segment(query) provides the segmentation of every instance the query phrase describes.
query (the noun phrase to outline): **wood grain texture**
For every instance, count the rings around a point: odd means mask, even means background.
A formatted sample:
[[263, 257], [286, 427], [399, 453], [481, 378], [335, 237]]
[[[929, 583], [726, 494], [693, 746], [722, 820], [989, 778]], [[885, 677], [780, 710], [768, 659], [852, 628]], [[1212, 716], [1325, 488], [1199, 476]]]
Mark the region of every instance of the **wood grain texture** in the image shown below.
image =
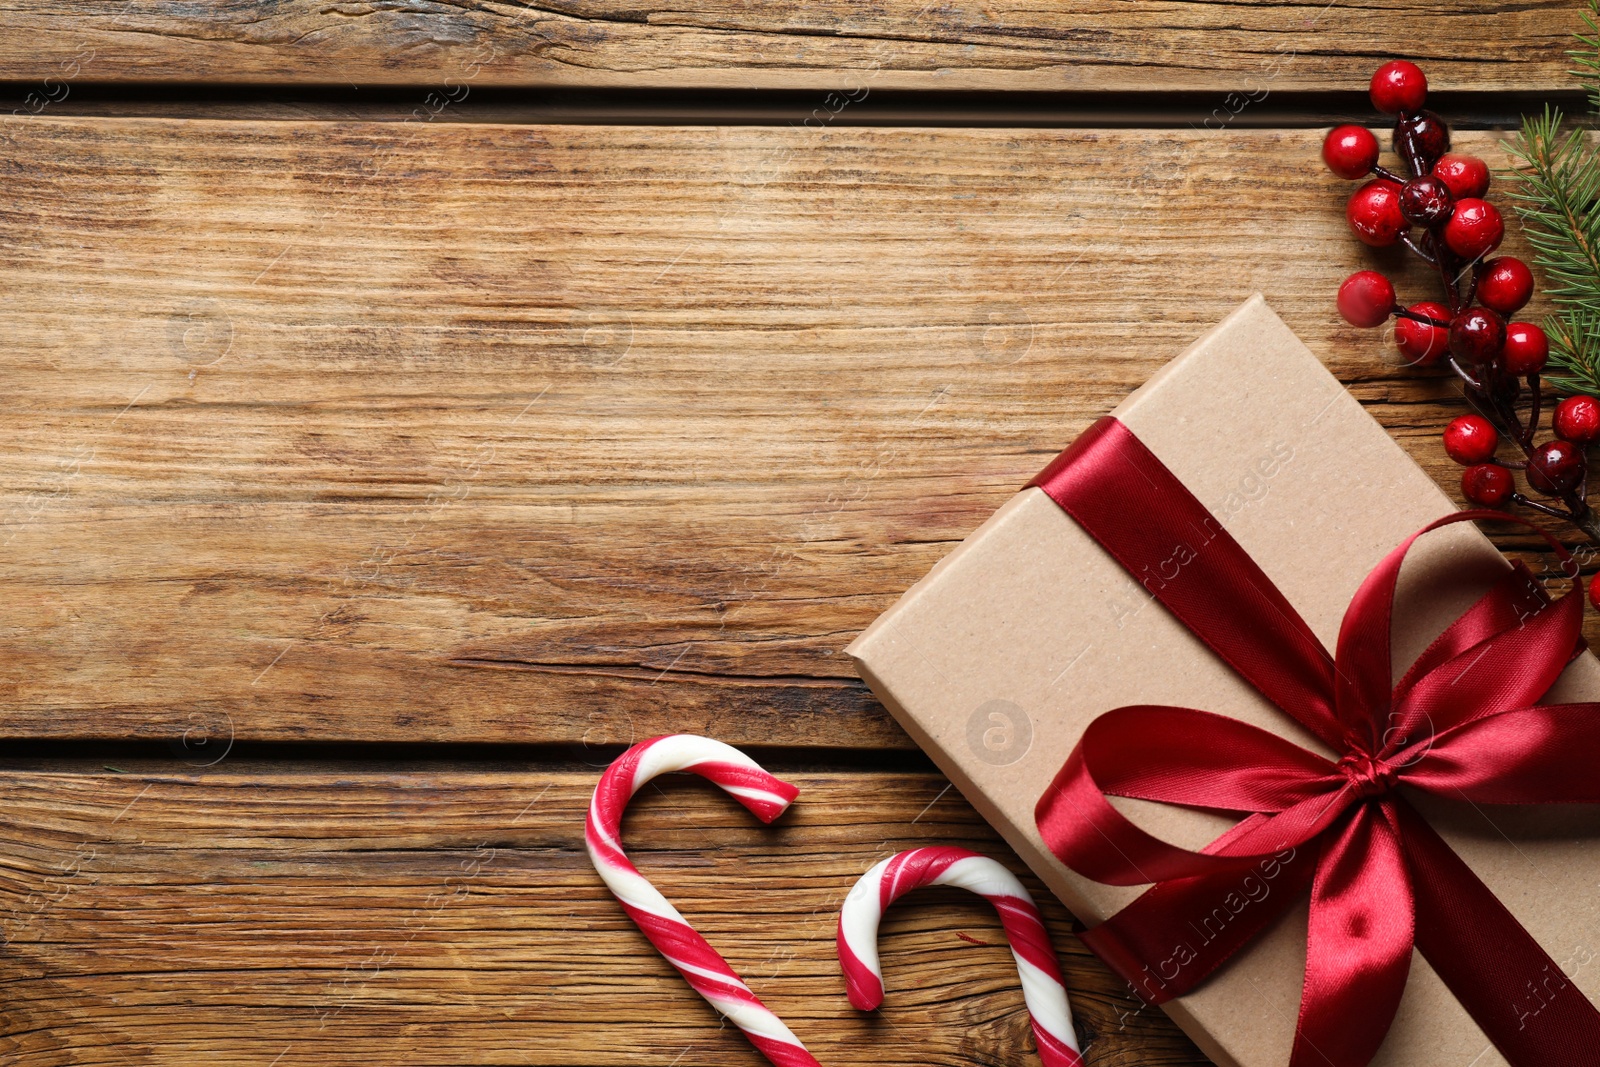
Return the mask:
[[1188, 0], [1159, 4], [976, 2], [933, 4], [910, 0], [751, 3], [747, 0], [713, 0], [670, 10], [588, 0], [543, 3], [428, 0], [418, 3], [233, 0], [205, 5], [167, 0], [102, 0], [66, 5], [29, 0], [7, 0], [0, 8], [0, 78], [40, 82], [22, 107], [55, 101], [76, 81], [209, 82], [276, 84], [434, 85], [454, 91], [472, 85], [781, 88], [817, 89], [823, 114], [871, 89], [941, 89], [1110, 91], [1201, 90], [1223, 93], [1361, 89], [1377, 63], [1398, 53], [1424, 62], [1436, 88], [1545, 91], [1572, 87], [1565, 51], [1578, 24], [1576, 6], [1566, 0], [1534, 0], [1509, 8], [1492, 0], [1426, 5], [1365, 0], [1219, 4]]
[[[1343, 327], [1332, 310], [1338, 281], [1375, 258], [1344, 230], [1345, 186], [1320, 170], [1317, 133], [600, 128], [36, 119], [4, 123], [7, 205], [0, 215], [1, 357], [9, 398], [0, 408], [0, 634], [0, 733], [36, 737], [176, 737], [189, 730], [256, 740], [463, 741], [618, 744], [681, 729], [741, 744], [910, 748], [840, 653], [847, 642], [1089, 423], [1257, 289], [1451, 491], [1458, 476], [1434, 436], [1462, 408], [1451, 381], [1398, 370], [1378, 335]], [[1434, 292], [1416, 270], [1400, 274], [1402, 295]], [[1501, 159], [1488, 135], [1460, 135], [1461, 146]]]
[[[582, 846], [583, 814], [599, 772], [417, 768], [370, 769], [223, 764], [206, 771], [5, 770], [0, 798], [0, 1056], [13, 1066], [185, 1064], [238, 1067], [332, 1064], [753, 1065], [765, 1062], [690, 991], [634, 928], [591, 869]], [[881, 931], [888, 1003], [876, 1016], [854, 1012], [845, 1000], [833, 949], [837, 907], [857, 876], [886, 854], [922, 843], [955, 843], [1014, 861], [970, 808], [935, 775], [792, 774], [802, 799], [775, 827], [764, 828], [714, 788], [682, 775], [665, 778], [635, 801], [624, 838], [634, 859], [827, 1065], [1019, 1064], [1036, 1062], [1014, 966], [995, 915], [979, 898], [944, 890], [920, 892], [891, 911]], [[1206, 1063], [1158, 1010], [1134, 1013], [1119, 983], [1070, 936], [1071, 920], [1030, 876], [1063, 960], [1090, 1067], [1197, 1067]]]

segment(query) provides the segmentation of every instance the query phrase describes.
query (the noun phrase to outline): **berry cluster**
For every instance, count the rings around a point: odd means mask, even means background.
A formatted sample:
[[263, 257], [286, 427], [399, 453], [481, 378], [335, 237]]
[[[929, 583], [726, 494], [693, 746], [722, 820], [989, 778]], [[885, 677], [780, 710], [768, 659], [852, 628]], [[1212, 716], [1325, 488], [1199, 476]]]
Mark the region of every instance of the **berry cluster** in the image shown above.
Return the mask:
[[[1380, 112], [1396, 115], [1392, 146], [1411, 176], [1405, 177], [1381, 166], [1379, 140], [1363, 126], [1345, 125], [1330, 131], [1323, 145], [1323, 160], [1338, 177], [1353, 180], [1371, 176], [1349, 199], [1346, 219], [1364, 243], [1377, 247], [1401, 244], [1434, 267], [1442, 282], [1444, 299], [1399, 306], [1392, 281], [1373, 270], [1356, 271], [1341, 285], [1336, 303], [1343, 318], [1357, 327], [1377, 327], [1395, 317], [1395, 344], [1410, 365], [1445, 365], [1461, 379], [1468, 399], [1480, 413], [1456, 418], [1443, 433], [1446, 452], [1463, 466], [1462, 491], [1472, 503], [1496, 508], [1511, 502], [1570, 521], [1600, 544], [1600, 524], [1586, 502], [1587, 476], [1585, 446], [1600, 436], [1600, 402], [1589, 396], [1571, 396], [1555, 406], [1552, 419], [1556, 439], [1535, 446], [1542, 406], [1540, 377], [1550, 350], [1545, 333], [1535, 324], [1506, 320], [1530, 301], [1535, 281], [1526, 263], [1511, 257], [1486, 258], [1500, 246], [1506, 228], [1498, 210], [1484, 199], [1491, 177], [1483, 159], [1450, 153], [1450, 132], [1440, 116], [1423, 108], [1428, 86], [1423, 72], [1414, 64], [1397, 60], [1381, 66], [1371, 80], [1371, 99]], [[1536, 501], [1516, 490], [1512, 469], [1522, 469], [1529, 488], [1559, 504]], [[1510, 441], [1523, 455], [1515, 460], [1495, 457], [1501, 441]], [[1525, 395], [1529, 412], [1524, 420], [1517, 406]]]

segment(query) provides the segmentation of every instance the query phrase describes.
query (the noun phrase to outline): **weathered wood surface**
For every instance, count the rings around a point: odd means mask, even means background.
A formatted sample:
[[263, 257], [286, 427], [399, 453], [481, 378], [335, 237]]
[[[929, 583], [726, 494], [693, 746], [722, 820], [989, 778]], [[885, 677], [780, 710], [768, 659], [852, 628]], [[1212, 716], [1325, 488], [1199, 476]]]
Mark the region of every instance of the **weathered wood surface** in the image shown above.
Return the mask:
[[[847, 642], [1077, 433], [1251, 292], [1259, 290], [1424, 465], [1452, 487], [1458, 475], [1434, 437], [1461, 405], [1451, 382], [1397, 369], [1379, 337], [1337, 323], [1332, 296], [1345, 273], [1375, 259], [1344, 230], [1344, 186], [1319, 169], [1316, 131], [1224, 133], [608, 128], [26, 119], [4, 123], [6, 204], [0, 216], [1, 358], [9, 398], [1, 407], [0, 734], [39, 737], [172, 737], [189, 730], [254, 739], [623, 743], [673, 729], [710, 733], [731, 742], [857, 749], [910, 747], [840, 653]], [[1464, 135], [1462, 146], [1501, 158], [1487, 135]], [[1402, 292], [1433, 293], [1419, 270], [1403, 277]]]
[[[223, 764], [169, 773], [5, 769], [0, 801], [0, 1058], [14, 1067], [98, 1064], [207, 1064], [213, 1067], [294, 1067], [352, 1062], [586, 1065], [750, 1065], [764, 1061], [663, 963], [605, 890], [582, 851], [582, 822], [595, 772]], [[882, 928], [888, 1006], [876, 1017], [854, 1012], [844, 998], [833, 949], [837, 906], [857, 876], [890, 852], [923, 843], [952, 843], [1009, 858], [993, 833], [937, 775], [787, 774], [802, 790], [800, 802], [770, 829], [698, 779], [672, 775], [637, 798], [624, 837], [634, 859], [827, 1065], [1036, 1063], [1014, 966], [994, 913], [979, 899], [950, 891], [921, 891], [891, 911]], [[1205, 1063], [1158, 1010], [1134, 1014], [1117, 981], [1072, 938], [1070, 919], [1030, 876], [1062, 956], [1091, 1067], [1178, 1067]]]
[[[857, 874], [897, 848], [945, 841], [1012, 858], [938, 775], [888, 771], [912, 745], [854, 677], [841, 647], [1076, 433], [1250, 292], [1259, 289], [1425, 466], [1453, 486], [1435, 434], [1461, 408], [1450, 383], [1395, 371], [1375, 337], [1336, 324], [1331, 294], [1348, 270], [1373, 261], [1342, 227], [1343, 186], [1320, 171], [1316, 132], [1240, 131], [1269, 93], [1356, 89], [1397, 46], [1424, 61], [1436, 89], [1563, 90], [1573, 4], [1411, 6], [1174, 3], [1097, 6], [710, 3], [671, 13], [598, 4], [0, 1], [0, 78], [13, 82], [0, 162], [0, 330], [0, 432], [0, 738], [170, 738], [177, 763], [0, 762], [0, 1061], [25, 1067], [77, 1064], [757, 1064], [759, 1057], [682, 984], [608, 897], [581, 850], [582, 814], [601, 766], [620, 744], [666, 730], [704, 731], [739, 744], [819, 749], [796, 808], [768, 829], [706, 785], [672, 779], [642, 793], [626, 832], [634, 857], [828, 1064], [1034, 1063], [1016, 976], [987, 906], [952, 893], [920, 893], [884, 923], [889, 1007], [866, 1018], [845, 1003], [832, 951], [835, 908]], [[1215, 94], [1213, 132], [841, 129], [872, 92], [935, 89], [1117, 93]], [[545, 97], [481, 88], [801, 88], [818, 96], [808, 129], [450, 126]], [[91, 85], [178, 83], [414, 90], [405, 123], [70, 120]], [[1160, 1014], [1139, 1012], [1071, 934], [1069, 917], [1029, 878], [1063, 953], [1090, 1067], [1199, 1067], [1205, 1062]], [[383, 763], [363, 748], [342, 764], [241, 761], [228, 747], [243, 740], [557, 743], [590, 765]], [[256, 113], [292, 116], [299, 103], [267, 101]], [[1484, 134], [1458, 142], [1500, 160]]]
[[1226, 93], [1360, 89], [1378, 61], [1398, 54], [1423, 61], [1436, 88], [1547, 91], [1572, 87], [1565, 52], [1578, 17], [1572, 0], [1533, 0], [1510, 8], [1493, 0], [1469, 0], [1443, 5], [1331, 2], [1109, 4], [933, 3], [911, 0], [758, 3], [717, 0], [669, 10], [601, 2], [340, 2], [237, 0], [206, 5], [167, 0], [97, 0], [69, 5], [9, 0], [0, 9], [0, 78], [33, 83], [36, 100], [49, 102], [74, 83], [131, 81], [449, 86], [568, 86], [805, 88], [851, 100], [871, 89], [950, 89], [1111, 91], [1198, 90]]

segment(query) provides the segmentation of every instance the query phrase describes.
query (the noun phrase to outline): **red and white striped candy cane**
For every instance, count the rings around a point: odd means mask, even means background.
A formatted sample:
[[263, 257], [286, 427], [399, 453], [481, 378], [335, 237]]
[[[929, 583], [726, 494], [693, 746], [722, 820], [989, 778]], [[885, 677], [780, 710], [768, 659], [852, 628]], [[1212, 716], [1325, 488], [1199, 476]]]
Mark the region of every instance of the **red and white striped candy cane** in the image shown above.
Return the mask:
[[883, 1002], [883, 983], [877, 947], [878, 923], [889, 904], [916, 887], [931, 885], [961, 886], [986, 898], [997, 908], [1016, 960], [1043, 1067], [1082, 1067], [1081, 1059], [1064, 984], [1055, 953], [1040, 914], [1028, 892], [1008, 870], [993, 859], [956, 847], [928, 847], [903, 852], [877, 864], [861, 877], [847, 896], [840, 915], [837, 946], [851, 1004], [861, 1010], [873, 1010]]
[[661, 736], [633, 746], [607, 769], [594, 793], [586, 823], [586, 843], [592, 864], [638, 927], [695, 990], [746, 1034], [753, 1045], [776, 1067], [821, 1067], [792, 1032], [764, 1005], [715, 950], [687, 924], [679, 912], [635, 869], [620, 847], [620, 823], [629, 800], [645, 784], [660, 774], [683, 771], [699, 774], [722, 788], [767, 824], [783, 814], [799, 791], [769, 774], [742, 752], [721, 742], [692, 734]]

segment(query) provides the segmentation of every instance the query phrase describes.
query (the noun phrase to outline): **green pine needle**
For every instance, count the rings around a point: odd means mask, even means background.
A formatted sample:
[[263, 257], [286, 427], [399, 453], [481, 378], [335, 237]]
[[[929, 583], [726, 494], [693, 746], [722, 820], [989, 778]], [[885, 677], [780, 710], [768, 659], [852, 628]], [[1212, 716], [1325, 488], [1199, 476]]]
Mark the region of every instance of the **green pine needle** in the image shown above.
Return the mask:
[[[1519, 135], [1506, 144], [1517, 165], [1510, 173], [1510, 194], [1558, 312], [1545, 322], [1551, 345], [1549, 382], [1560, 391], [1600, 394], [1600, 148], [1581, 128], [1564, 129], [1562, 112], [1547, 106], [1542, 116], [1524, 117]], [[1569, 52], [1580, 67], [1572, 72], [1587, 87], [1596, 110], [1600, 110], [1600, 0], [1590, 0], [1582, 19], [1590, 32], [1576, 35], [1581, 48]]]
[[1545, 326], [1551, 345], [1550, 363], [1561, 372], [1549, 374], [1547, 380], [1556, 390], [1571, 394], [1600, 395], [1600, 375], [1596, 372], [1600, 365], [1600, 316], [1573, 310], [1565, 314], [1547, 318]]
[[1583, 14], [1583, 21], [1591, 33], [1575, 35], [1582, 48], [1568, 52], [1581, 68], [1572, 72], [1588, 87], [1591, 97], [1591, 109], [1600, 113], [1600, 0], [1590, 0], [1589, 11]]

